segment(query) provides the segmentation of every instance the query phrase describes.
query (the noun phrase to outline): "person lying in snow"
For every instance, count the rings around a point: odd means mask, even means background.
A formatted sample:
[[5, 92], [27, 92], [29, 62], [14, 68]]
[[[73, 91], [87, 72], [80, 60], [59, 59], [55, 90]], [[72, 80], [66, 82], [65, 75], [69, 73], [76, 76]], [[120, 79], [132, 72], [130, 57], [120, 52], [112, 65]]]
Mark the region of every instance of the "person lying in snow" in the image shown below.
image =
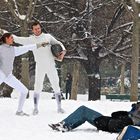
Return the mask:
[[60, 122], [55, 124], [49, 124], [50, 127], [54, 130], [60, 131], [64, 132], [72, 130], [76, 128], [81, 125], [87, 121], [88, 122], [92, 125], [94, 126], [99, 130], [101, 130], [113, 133], [115, 132], [116, 133], [121, 131], [125, 126], [132, 125], [139, 125], [140, 123], [140, 111], [139, 113], [140, 107], [140, 102], [138, 102], [133, 104], [132, 103], [132, 107], [131, 111], [127, 112], [128, 111], [120, 111], [114, 112], [110, 115], [112, 116], [105, 116], [98, 112], [87, 107], [82, 105], [67, 117]]

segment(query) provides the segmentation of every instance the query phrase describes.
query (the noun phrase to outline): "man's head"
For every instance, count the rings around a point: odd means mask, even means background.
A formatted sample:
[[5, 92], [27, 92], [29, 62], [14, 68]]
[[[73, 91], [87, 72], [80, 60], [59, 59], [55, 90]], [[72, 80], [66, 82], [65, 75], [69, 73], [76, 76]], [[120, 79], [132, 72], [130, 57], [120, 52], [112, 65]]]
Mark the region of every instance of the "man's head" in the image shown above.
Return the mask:
[[139, 110], [140, 112], [140, 102], [136, 102], [138, 103], [133, 103], [132, 106], [131, 112], [132, 110], [132, 112], [136, 110]]
[[130, 112], [131, 116], [132, 119], [134, 124], [136, 125], [140, 125], [140, 102], [139, 102], [132, 104], [132, 108]]
[[31, 27], [32, 29], [33, 34], [37, 36], [39, 36], [42, 32], [41, 28], [41, 24], [37, 21], [35, 21], [32, 25]]
[[9, 45], [13, 44], [14, 40], [13, 37], [11, 33], [4, 33], [1, 38], [0, 41], [3, 43], [5, 43]]

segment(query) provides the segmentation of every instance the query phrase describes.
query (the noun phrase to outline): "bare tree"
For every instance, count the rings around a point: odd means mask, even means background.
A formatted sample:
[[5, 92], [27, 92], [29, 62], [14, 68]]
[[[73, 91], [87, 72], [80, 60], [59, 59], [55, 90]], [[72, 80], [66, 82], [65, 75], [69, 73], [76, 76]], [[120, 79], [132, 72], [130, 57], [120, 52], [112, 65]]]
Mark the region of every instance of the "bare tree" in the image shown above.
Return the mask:
[[133, 101], [137, 101], [138, 99], [138, 77], [139, 71], [138, 73], [139, 69], [139, 57], [140, 41], [140, 15], [139, 17], [140, 13], [140, 2], [132, 0], [125, 0], [124, 3], [125, 5], [127, 10], [131, 13], [133, 20], [133, 29], [132, 44], [133, 48], [132, 46], [132, 56], [131, 73], [131, 96], [130, 100]]

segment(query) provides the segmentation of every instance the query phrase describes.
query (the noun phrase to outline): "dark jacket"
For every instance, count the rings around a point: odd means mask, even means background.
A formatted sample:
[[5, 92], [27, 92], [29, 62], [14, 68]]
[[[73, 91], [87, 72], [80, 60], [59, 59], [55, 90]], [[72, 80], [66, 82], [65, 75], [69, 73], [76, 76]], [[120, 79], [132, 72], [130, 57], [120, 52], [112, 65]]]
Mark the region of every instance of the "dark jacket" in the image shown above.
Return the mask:
[[102, 116], [97, 118], [94, 120], [95, 125], [99, 131], [100, 130], [101, 130], [109, 132], [120, 132], [124, 127], [129, 125], [133, 125], [133, 121], [132, 120], [129, 116], [129, 113], [126, 111], [116, 111], [118, 112], [113, 112], [111, 115], [111, 117], [106, 116]]
[[72, 76], [71, 75], [67, 75], [66, 80], [66, 88], [71, 88], [72, 84]]

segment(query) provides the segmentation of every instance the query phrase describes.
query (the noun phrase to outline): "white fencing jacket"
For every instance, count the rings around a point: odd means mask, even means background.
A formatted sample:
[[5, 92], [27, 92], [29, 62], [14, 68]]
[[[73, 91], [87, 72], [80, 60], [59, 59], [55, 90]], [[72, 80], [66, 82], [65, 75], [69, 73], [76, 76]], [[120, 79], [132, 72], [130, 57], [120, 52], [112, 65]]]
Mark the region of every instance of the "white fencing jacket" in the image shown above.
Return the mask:
[[8, 75], [12, 73], [14, 60], [16, 56], [22, 55], [23, 54], [29, 51], [30, 50], [36, 49], [37, 48], [36, 44], [28, 45], [23, 46], [19, 47], [10, 46], [6, 44], [2, 44], [1, 46], [0, 44], [0, 85], [3, 81], [4, 83], [4, 80]]
[[48, 62], [52, 62], [53, 64], [54, 60], [54, 56], [52, 54], [51, 49], [51, 45], [57, 44], [61, 44], [60, 45], [62, 48], [62, 50], [66, 50], [64, 46], [61, 42], [56, 39], [50, 34], [41, 33], [41, 35], [37, 36], [33, 35], [29, 37], [20, 37], [14, 36], [15, 43], [16, 42], [24, 45], [28, 44], [37, 43], [48, 42], [48, 45], [45, 47], [39, 48], [41, 49], [33, 50], [33, 55], [34, 53], [35, 60], [37, 64], [37, 65], [47, 63], [47, 61], [49, 65], [50, 63]]

